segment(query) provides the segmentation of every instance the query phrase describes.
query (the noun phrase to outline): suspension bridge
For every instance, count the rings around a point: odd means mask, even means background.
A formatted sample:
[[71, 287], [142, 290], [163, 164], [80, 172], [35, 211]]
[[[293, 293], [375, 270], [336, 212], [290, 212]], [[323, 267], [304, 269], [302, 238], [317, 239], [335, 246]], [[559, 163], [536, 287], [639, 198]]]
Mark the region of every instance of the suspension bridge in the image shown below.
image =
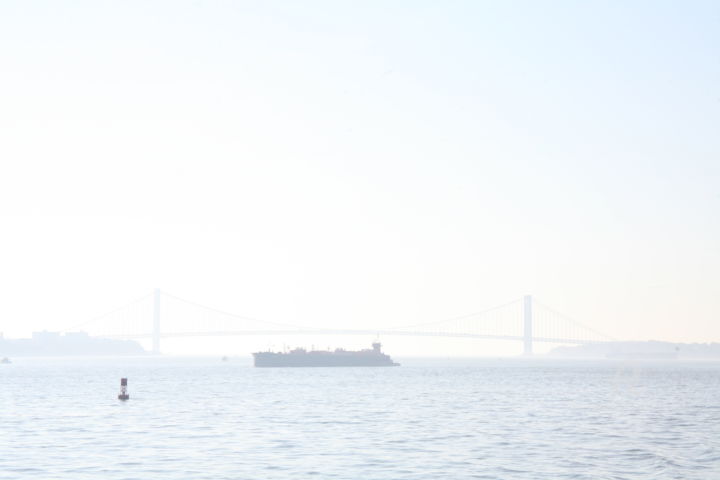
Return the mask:
[[161, 338], [182, 337], [268, 335], [362, 335], [447, 337], [521, 341], [525, 355], [532, 355], [534, 342], [565, 344], [605, 343], [614, 340], [546, 306], [529, 295], [495, 307], [461, 316], [431, 322], [395, 327], [352, 329], [300, 326], [265, 321], [226, 312], [187, 300], [156, 289], [152, 293], [94, 319], [65, 330], [70, 331], [82, 330], [94, 336], [118, 339], [151, 339], [153, 353], [160, 353]]

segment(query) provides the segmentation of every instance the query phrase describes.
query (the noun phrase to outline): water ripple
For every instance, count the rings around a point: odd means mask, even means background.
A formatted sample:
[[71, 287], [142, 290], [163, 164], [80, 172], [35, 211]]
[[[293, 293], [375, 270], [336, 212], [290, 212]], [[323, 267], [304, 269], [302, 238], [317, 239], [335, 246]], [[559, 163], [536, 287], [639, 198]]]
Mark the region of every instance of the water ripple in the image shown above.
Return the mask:
[[[630, 369], [607, 363], [581, 365], [487, 361], [468, 366], [419, 367], [407, 366], [396, 369], [297, 369], [261, 370], [214, 361], [152, 358], [148, 359], [52, 362], [20, 359], [0, 371], [0, 479], [246, 479], [328, 478], [417, 479], [710, 479], [720, 477], [720, 369], [711, 366], [676, 364], [635, 366]], [[115, 400], [118, 377], [130, 377], [131, 400], [125, 404]]]

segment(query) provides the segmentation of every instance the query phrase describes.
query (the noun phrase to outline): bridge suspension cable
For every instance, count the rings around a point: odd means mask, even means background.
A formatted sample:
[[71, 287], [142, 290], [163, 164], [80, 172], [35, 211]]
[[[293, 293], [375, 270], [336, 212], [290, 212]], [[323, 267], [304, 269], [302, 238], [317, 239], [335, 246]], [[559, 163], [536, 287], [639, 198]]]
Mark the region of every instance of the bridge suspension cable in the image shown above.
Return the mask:
[[616, 339], [589, 327], [574, 319], [553, 309], [550, 307], [536, 300], [535, 305], [540, 308], [535, 308], [535, 314], [538, 318], [536, 336], [540, 338], [573, 339], [580, 340], [580, 343], [598, 343], [616, 341]]

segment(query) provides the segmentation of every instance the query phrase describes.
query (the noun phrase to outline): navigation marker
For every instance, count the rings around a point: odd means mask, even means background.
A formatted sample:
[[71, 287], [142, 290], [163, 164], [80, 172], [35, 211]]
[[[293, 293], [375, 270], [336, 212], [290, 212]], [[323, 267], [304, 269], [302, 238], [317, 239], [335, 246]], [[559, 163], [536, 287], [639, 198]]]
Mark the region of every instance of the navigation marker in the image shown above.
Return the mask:
[[124, 401], [128, 400], [130, 398], [128, 393], [127, 392], [127, 378], [121, 378], [120, 383], [121, 386], [119, 396], [118, 394], [118, 399]]

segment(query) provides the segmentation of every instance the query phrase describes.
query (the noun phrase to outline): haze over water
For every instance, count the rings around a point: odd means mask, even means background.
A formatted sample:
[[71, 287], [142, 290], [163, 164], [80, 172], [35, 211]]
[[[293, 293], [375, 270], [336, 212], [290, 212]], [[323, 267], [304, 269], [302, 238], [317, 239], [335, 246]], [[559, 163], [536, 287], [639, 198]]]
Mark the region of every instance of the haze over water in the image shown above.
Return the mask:
[[[720, 165], [720, 68], [718, 61], [720, 3], [711, 0], [574, 2], [570, 1], [345, 2], [329, 1], [89, 1], [7, 0], [0, 3], [0, 195], [1, 332], [10, 337], [29, 336], [33, 330], [60, 330], [94, 318], [157, 288], [238, 315], [284, 324], [356, 329], [433, 322], [487, 309], [527, 293], [598, 331], [619, 339], [697, 342], [720, 341]], [[497, 346], [493, 354], [515, 354], [517, 348]], [[447, 355], [446, 349], [430, 345], [428, 355]]]
[[[521, 342], [400, 336], [382, 342], [401, 368], [257, 370], [245, 358], [220, 363], [219, 355], [290, 346], [366, 349], [371, 338], [267, 336], [208, 337], [187, 337], [169, 303], [154, 311], [130, 302], [160, 289], [206, 310], [271, 324], [369, 333], [460, 318], [528, 295], [588, 329], [619, 341], [720, 342], [720, 3], [716, 0], [656, 1], [485, 0], [429, 1], [246, 0], [186, 1], [2, 0], [0, 15], [0, 334], [11, 340], [118, 315], [119, 305], [150, 316], [154, 333], [174, 325], [181, 337], [162, 339], [161, 353], [215, 355], [213, 359], [152, 357], [132, 359], [47, 359], [15, 357], [0, 369], [0, 480], [297, 479], [659, 479], [708, 480], [720, 478], [720, 367], [717, 363], [558, 363], [518, 360], [405, 361], [401, 356], [519, 355]], [[211, 328], [212, 317], [198, 309], [186, 311], [187, 325]], [[534, 336], [555, 325], [534, 309]], [[129, 377], [130, 402], [116, 401], [120, 377]], [[578, 340], [558, 334], [551, 341]]]
[[[254, 369], [245, 358], [222, 362], [217, 358], [56, 359], [21, 358], [11, 365], [0, 365], [0, 479], [252, 479], [325, 478], [350, 479], [472, 479], [655, 479], [674, 478], [706, 480], [720, 476], [720, 370], [717, 363], [671, 363], [563, 362], [512, 360], [400, 360], [404, 366], [395, 368]], [[116, 399], [120, 376], [128, 376], [131, 399], [124, 404]]]

